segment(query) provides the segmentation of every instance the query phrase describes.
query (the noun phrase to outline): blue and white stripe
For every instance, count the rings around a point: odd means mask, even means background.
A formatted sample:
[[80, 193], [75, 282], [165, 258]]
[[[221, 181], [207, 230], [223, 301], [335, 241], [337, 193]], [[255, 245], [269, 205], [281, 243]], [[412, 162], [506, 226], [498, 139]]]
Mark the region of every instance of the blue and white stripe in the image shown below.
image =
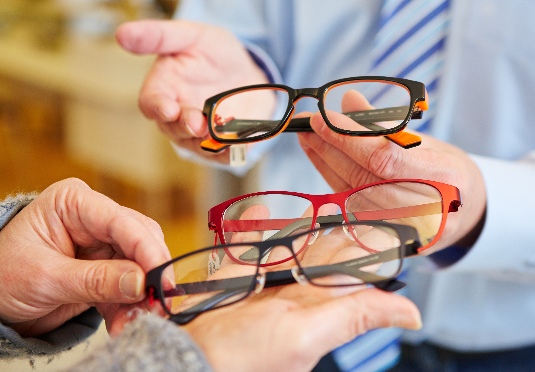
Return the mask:
[[[375, 42], [372, 70], [373, 74], [380, 75], [402, 77], [423, 82], [426, 86], [429, 96], [429, 110], [425, 112], [422, 120], [411, 122], [413, 128], [424, 132], [428, 129], [436, 108], [436, 94], [439, 80], [444, 65], [443, 54], [449, 23], [448, 13], [450, 4], [450, 0], [431, 1], [427, 0], [385, 0], [381, 13], [381, 19]], [[380, 101], [380, 97], [376, 97], [376, 101]]]

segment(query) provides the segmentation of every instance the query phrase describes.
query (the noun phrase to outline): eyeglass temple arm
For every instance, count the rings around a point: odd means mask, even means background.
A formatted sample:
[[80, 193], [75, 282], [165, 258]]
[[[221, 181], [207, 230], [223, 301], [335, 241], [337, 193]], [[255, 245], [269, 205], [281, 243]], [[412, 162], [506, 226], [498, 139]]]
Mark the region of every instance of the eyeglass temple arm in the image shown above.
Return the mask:
[[[366, 283], [376, 281], [381, 282], [383, 278], [372, 273], [360, 271], [355, 272], [356, 269], [376, 263], [383, 263], [399, 258], [398, 248], [393, 248], [370, 255], [351, 260], [333, 264], [319, 266], [309, 267], [305, 269], [307, 277], [316, 278], [334, 274], [343, 274], [361, 279]], [[251, 280], [251, 276], [243, 276], [243, 277], [212, 280], [179, 284], [173, 289], [164, 291], [164, 297], [171, 297], [192, 294], [204, 293], [216, 291], [230, 291], [243, 290], [250, 287]], [[296, 282], [291, 270], [285, 270], [281, 271], [267, 272], [264, 288], [290, 284]], [[407, 257], [417, 254], [417, 250], [421, 245], [419, 241], [412, 241], [405, 245], [406, 249], [402, 254]]]
[[[173, 315], [169, 318], [176, 323], [181, 324], [188, 323], [201, 313], [212, 308], [221, 302], [233, 296], [244, 292], [245, 287], [250, 288], [251, 276], [246, 277], [223, 279], [202, 282], [186, 283], [179, 285], [175, 289], [164, 291], [164, 297], [170, 297], [187, 294], [203, 293], [220, 290], [221, 292], [204, 301], [190, 308], [186, 314], [179, 314]], [[359, 271], [357, 276], [355, 270], [360, 267], [369, 265], [372, 261], [386, 262], [399, 258], [397, 249], [391, 249], [376, 254], [353, 260], [329, 265], [310, 267], [306, 269], [306, 276], [309, 278], [317, 278], [335, 274], [345, 274], [363, 280], [364, 283], [369, 283], [380, 289], [390, 292], [396, 291], [404, 287], [406, 284], [394, 278], [385, 279], [372, 273]], [[274, 287], [297, 282], [290, 269], [285, 271], [269, 272], [266, 273], [265, 283], [264, 288]]]
[[[384, 137], [393, 142], [402, 148], [407, 149], [419, 146], [421, 143], [421, 137], [412, 133], [402, 131], [386, 135]], [[310, 118], [297, 118], [292, 120], [288, 126], [284, 131], [287, 132], [314, 132], [310, 125]], [[380, 131], [386, 129], [372, 122], [363, 122], [359, 119], [358, 123], [367, 128], [374, 131]], [[412, 118], [419, 119], [422, 117], [421, 111], [419, 111], [416, 116], [414, 112]]]
[[[223, 126], [227, 131], [232, 131], [232, 129], [228, 129], [229, 124], [231, 126], [234, 124], [240, 126], [247, 124], [244, 129], [242, 128], [238, 130], [236, 127], [236, 133], [232, 133], [224, 136], [230, 139], [240, 138], [249, 136], [258, 132], [267, 131], [272, 130], [278, 123], [278, 121], [270, 121], [246, 120], [233, 119]], [[204, 150], [217, 153], [229, 147], [230, 145], [219, 142], [212, 138], [202, 141], [200, 146]]]
[[[287, 236], [298, 229], [304, 227], [309, 227], [312, 221], [310, 217], [287, 219], [273, 219], [227, 220], [223, 221], [225, 231], [230, 232], [258, 231], [281, 230], [275, 234], [278, 237]], [[370, 221], [389, 220], [442, 213], [442, 202], [430, 203], [404, 207], [372, 211], [351, 212], [347, 214], [358, 221]], [[316, 222], [320, 224], [337, 223], [343, 222], [343, 215], [333, 215], [331, 216], [318, 216]], [[456, 211], [450, 208], [450, 212]]]
[[[285, 237], [302, 228], [309, 228], [312, 221], [312, 217], [307, 217], [305, 218], [297, 219], [290, 223], [268, 238], [267, 240], [272, 240]], [[338, 215], [318, 216], [316, 220], [317, 228], [322, 227], [327, 227], [331, 225], [334, 227], [344, 226], [340, 224], [345, 222], [343, 215], [339, 214]], [[256, 251], [250, 249], [239, 256], [239, 259], [244, 261], [257, 259]], [[351, 214], [348, 218], [352, 221], [357, 221]], [[272, 250], [268, 249], [264, 252], [264, 256]], [[381, 226], [373, 226], [376, 228], [381, 228]]]
[[243, 289], [229, 289], [214, 296], [194, 306], [188, 310], [188, 313], [181, 313], [170, 316], [169, 320], [181, 325], [185, 324], [191, 321], [203, 312], [208, 310], [212, 308], [221, 302], [225, 300], [243, 292]]
[[[386, 129], [374, 123], [378, 121], [404, 120], [409, 106], [400, 106], [381, 109], [368, 110], [349, 112], [344, 114], [356, 121], [361, 125], [373, 131], [383, 131]], [[280, 121], [236, 119], [232, 119], [220, 128], [230, 132], [237, 132], [230, 137], [233, 138], [241, 138], [259, 132], [272, 130]], [[414, 134], [402, 131], [387, 135], [385, 137], [400, 146], [406, 149], [415, 147], [421, 144], [421, 138]], [[289, 124], [284, 130], [284, 132], [313, 132], [309, 118], [296, 118], [291, 120]], [[201, 148], [211, 152], [219, 152], [230, 146], [219, 142], [211, 138], [201, 142]], [[421, 119], [423, 110], [412, 110], [411, 119]]]
[[[385, 128], [374, 124], [379, 121], [404, 120], [407, 115], [407, 111], [411, 108], [408, 106], [399, 106], [397, 107], [391, 107], [380, 109], [347, 112], [343, 114], [363, 126], [371, 130], [385, 130]], [[289, 132], [304, 132], [313, 131], [310, 125], [310, 117], [305, 117], [303, 118], [296, 118], [292, 119], [284, 131]], [[414, 110], [411, 115], [411, 119], [421, 119], [424, 113], [420, 110]]]
[[[342, 114], [347, 116], [354, 121], [371, 130], [378, 131], [384, 131], [386, 128], [376, 125], [376, 122], [381, 121], [404, 120], [410, 107], [408, 106], [399, 106], [397, 107], [347, 112]], [[222, 125], [216, 126], [214, 129], [219, 132], [235, 132], [234, 137], [242, 137], [264, 131], [270, 131], [280, 124], [280, 120], [239, 119], [233, 118]], [[310, 125], [309, 117], [291, 119], [288, 125], [284, 130], [286, 132], [309, 132], [314, 131]], [[415, 110], [411, 115], [411, 119], [421, 119], [423, 115], [421, 110]]]

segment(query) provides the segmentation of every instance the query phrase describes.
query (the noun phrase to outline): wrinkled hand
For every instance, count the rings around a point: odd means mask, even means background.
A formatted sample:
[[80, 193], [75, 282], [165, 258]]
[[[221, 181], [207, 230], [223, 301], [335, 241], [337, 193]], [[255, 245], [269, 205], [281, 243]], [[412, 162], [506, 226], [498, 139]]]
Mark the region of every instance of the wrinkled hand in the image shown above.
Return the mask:
[[180, 20], [160, 21], [146, 20], [127, 23], [120, 26], [116, 33], [116, 39], [125, 50], [138, 54], [156, 54], [157, 58], [147, 75], [139, 96], [139, 106], [145, 116], [157, 122], [161, 131], [179, 146], [191, 150], [204, 157], [228, 163], [228, 150], [218, 154], [213, 154], [200, 149], [200, 143], [208, 137], [208, 127], [201, 111], [206, 99], [222, 91], [241, 86], [268, 82], [267, 77], [256, 64], [242, 44], [228, 31], [222, 28]]
[[117, 305], [137, 303], [145, 298], [144, 287], [145, 272], [168, 260], [170, 255], [163, 239], [162, 231], [155, 221], [137, 212], [119, 205], [103, 195], [92, 190], [81, 180], [69, 179], [54, 184], [46, 189], [32, 202], [13, 218], [0, 233], [0, 254], [2, 261], [0, 272], [0, 320], [25, 336], [39, 335], [56, 328], [68, 320], [95, 305], [106, 321], [108, 328], [122, 328], [120, 315], [130, 309], [131, 305]]
[[[422, 138], [422, 145], [406, 150], [392, 143], [383, 137], [355, 137], [340, 135], [329, 129], [318, 112], [311, 116], [311, 125], [316, 133], [299, 133], [299, 139], [302, 147], [315, 166], [335, 191], [341, 191], [384, 179], [405, 178], [415, 178], [439, 181], [457, 186], [461, 192], [463, 207], [457, 212], [449, 215], [446, 227], [441, 238], [434, 247], [425, 253], [429, 253], [454, 244], [470, 232], [482, 217], [486, 202], [484, 181], [478, 168], [466, 153], [458, 148], [428, 136], [418, 133]], [[360, 110], [372, 108], [360, 93], [344, 99], [344, 110]]]
[[[265, 288], [259, 293], [251, 293], [248, 298], [228, 306], [202, 313], [197, 318], [183, 326], [201, 348], [214, 369], [224, 371], [271, 371], [276, 370], [309, 371], [324, 354], [366, 332], [379, 327], [401, 327], [409, 329], [419, 329], [421, 325], [420, 315], [415, 305], [404, 297], [359, 285], [350, 287], [319, 287], [311, 285], [290, 284], [272, 288]], [[299, 255], [299, 260], [306, 266], [313, 266], [337, 263], [366, 253], [340, 229], [329, 229], [330, 233], [318, 236], [313, 245], [308, 245]], [[205, 274], [208, 281], [251, 274], [251, 265], [236, 263], [240, 250], [233, 252], [234, 260], [228, 257], [229, 252], [222, 258], [220, 268], [212, 275]], [[245, 210], [241, 216], [243, 220], [252, 219], [257, 220], [269, 217], [269, 209], [260, 203]], [[232, 233], [232, 243], [263, 240], [263, 234], [258, 231], [243, 231]], [[293, 259], [273, 266], [262, 267], [260, 272], [286, 270], [296, 265]], [[277, 247], [268, 260], [273, 263], [292, 254], [283, 247]], [[206, 270], [206, 261], [200, 260], [198, 268]], [[198, 294], [203, 300], [209, 293]], [[364, 233], [361, 237], [366, 239], [368, 234]], [[182, 269], [180, 274], [187, 275]], [[184, 301], [176, 301], [182, 305]]]
[[274, 371], [309, 371], [323, 355], [337, 347], [372, 329], [383, 327], [399, 327], [416, 330], [421, 327], [420, 315], [415, 305], [407, 299], [399, 295], [369, 288], [345, 296], [333, 296], [328, 289], [295, 284], [278, 288], [266, 289], [260, 294], [233, 305], [205, 313], [184, 327], [203, 350], [211, 365], [218, 371]]

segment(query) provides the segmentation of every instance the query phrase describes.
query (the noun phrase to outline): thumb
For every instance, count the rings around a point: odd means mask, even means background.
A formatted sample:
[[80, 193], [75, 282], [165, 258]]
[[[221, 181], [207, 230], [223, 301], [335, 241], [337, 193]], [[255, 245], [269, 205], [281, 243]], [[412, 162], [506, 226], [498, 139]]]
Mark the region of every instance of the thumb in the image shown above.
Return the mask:
[[59, 284], [59, 301], [63, 303], [134, 303], [142, 300], [145, 296], [144, 291], [145, 275], [141, 267], [134, 262], [129, 260], [82, 260], [69, 258], [64, 261], [59, 270], [55, 270], [56, 278], [52, 281]]
[[201, 32], [203, 26], [191, 22], [172, 20], [143, 20], [124, 23], [119, 26], [115, 35], [117, 42], [126, 50], [138, 54], [167, 54], [176, 53], [185, 50], [195, 43]]

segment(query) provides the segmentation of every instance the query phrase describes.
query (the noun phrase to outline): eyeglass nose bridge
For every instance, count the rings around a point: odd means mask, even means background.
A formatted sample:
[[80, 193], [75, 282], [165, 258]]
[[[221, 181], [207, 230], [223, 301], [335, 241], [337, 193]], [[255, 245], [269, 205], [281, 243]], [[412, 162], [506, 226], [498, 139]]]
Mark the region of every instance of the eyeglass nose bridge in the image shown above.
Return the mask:
[[294, 97], [293, 101], [295, 102], [304, 97], [310, 97], [319, 100], [319, 88], [301, 88], [299, 89], [294, 89]]

